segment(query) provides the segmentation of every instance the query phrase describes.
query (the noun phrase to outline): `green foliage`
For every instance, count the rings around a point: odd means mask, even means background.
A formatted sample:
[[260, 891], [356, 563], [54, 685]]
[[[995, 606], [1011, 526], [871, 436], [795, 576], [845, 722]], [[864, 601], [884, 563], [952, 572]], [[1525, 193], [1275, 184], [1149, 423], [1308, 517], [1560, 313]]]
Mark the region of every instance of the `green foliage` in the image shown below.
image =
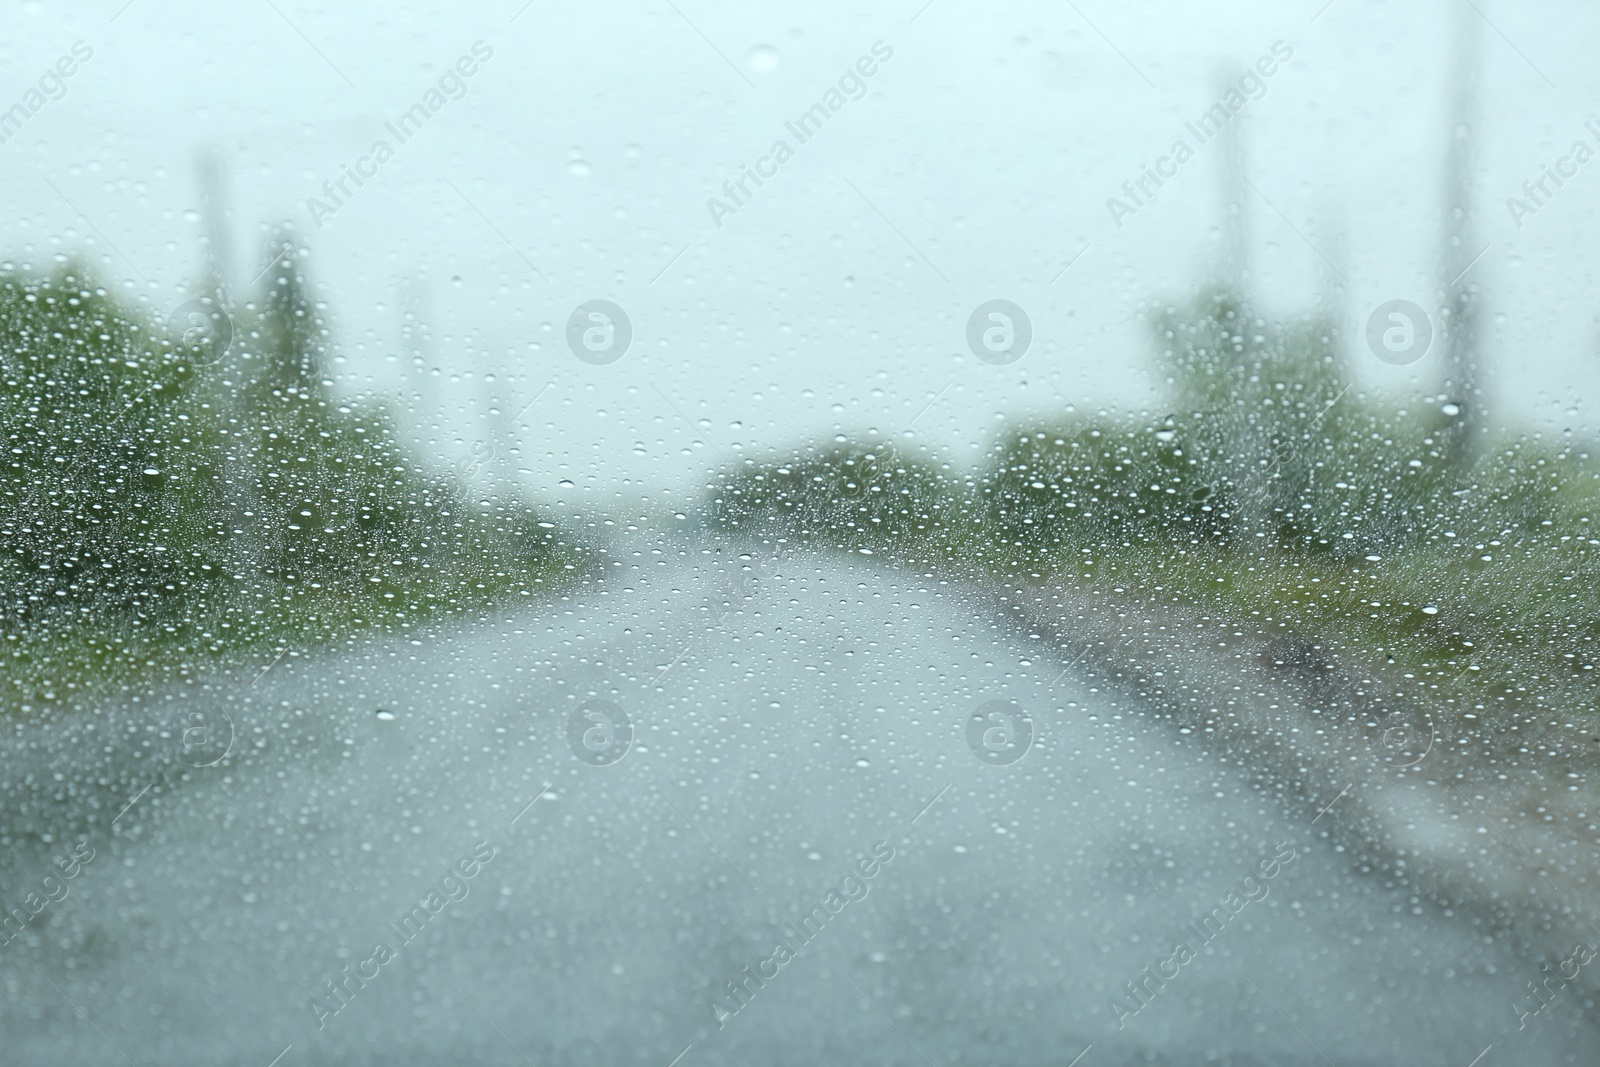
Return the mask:
[[874, 549], [893, 544], [906, 548], [926, 543], [944, 519], [949, 496], [943, 475], [929, 464], [901, 454], [889, 443], [879, 443], [868, 446], [805, 447], [796, 458], [722, 474], [711, 488], [714, 518], [725, 528], [759, 536], [772, 535], [818, 543], [831, 548]]
[[1600, 466], [1578, 441], [1510, 435], [1441, 396], [1401, 399], [1357, 390], [1326, 322], [1268, 323], [1226, 293], [1203, 292], [1187, 307], [1164, 306], [1151, 317], [1157, 358], [1169, 388], [1166, 417], [1069, 414], [1012, 430], [995, 442], [987, 462], [969, 476], [867, 456], [863, 449], [808, 450], [800, 462], [748, 467], [717, 485], [714, 514], [728, 527], [807, 539], [842, 550], [864, 547], [980, 581], [1050, 581], [1138, 598], [1294, 635], [1426, 678], [1443, 672], [1482, 708], [1544, 703], [1590, 709], [1600, 647], [1600, 622], [1591, 607], [1600, 596]]
[[1220, 537], [1228, 524], [1219, 494], [1202, 473], [1207, 469], [1181, 432], [1176, 417], [1155, 425], [1123, 419], [1094, 422], [1079, 418], [1047, 428], [1029, 428], [996, 446], [997, 457], [981, 488], [992, 524], [1015, 544], [1045, 550], [1089, 544], [1143, 545]]
[[[172, 615], [169, 593], [195, 571], [196, 593], [215, 588], [221, 556], [201, 551], [204, 540], [193, 519], [208, 512], [215, 492], [186, 472], [186, 446], [203, 425], [192, 418], [195, 370], [169, 340], [120, 310], [105, 291], [85, 282], [83, 272], [67, 269], [51, 280], [0, 276], [0, 348], [4, 358], [0, 411], [7, 461], [2, 475], [0, 579], [6, 600], [6, 639], [76, 617], [146, 616], [158, 627]], [[153, 409], [168, 412], [166, 420], [150, 419]]]
[[577, 566], [574, 552], [518, 508], [481, 508], [454, 485], [416, 466], [381, 407], [335, 395], [326, 368], [329, 331], [294, 255], [285, 253], [267, 278], [260, 298], [229, 308], [234, 340], [224, 356], [203, 337], [174, 338], [92, 282], [83, 268], [71, 265], [48, 277], [0, 274], [0, 420], [7, 460], [0, 482], [0, 582], [4, 591], [1, 710], [33, 710], [107, 683], [191, 676], [200, 665], [263, 648], [304, 652], [370, 629], [402, 630], [432, 616], [480, 610], [497, 599], [549, 591]]

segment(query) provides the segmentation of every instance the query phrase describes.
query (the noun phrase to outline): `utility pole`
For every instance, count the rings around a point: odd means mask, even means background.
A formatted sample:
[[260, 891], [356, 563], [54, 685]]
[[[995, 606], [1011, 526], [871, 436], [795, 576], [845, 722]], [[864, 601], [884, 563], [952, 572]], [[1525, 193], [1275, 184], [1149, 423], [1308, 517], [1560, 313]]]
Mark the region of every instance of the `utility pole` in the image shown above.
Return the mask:
[[[1250, 303], [1246, 289], [1248, 274], [1248, 236], [1246, 223], [1243, 143], [1239, 128], [1240, 117], [1223, 125], [1220, 136], [1216, 138], [1219, 168], [1220, 216], [1224, 239], [1222, 279], [1230, 296], [1246, 307]], [[1217, 88], [1212, 99], [1219, 99], [1232, 84], [1233, 78], [1227, 71], [1219, 69], [1214, 81]]]
[[[243, 379], [260, 363], [246, 364], [244, 354], [247, 346], [237, 333], [238, 324], [230, 320], [228, 331], [234, 341], [219, 365], [208, 368], [206, 389], [230, 438], [217, 450], [216, 463], [219, 481], [215, 490], [226, 522], [221, 531], [229, 573], [252, 588], [258, 581], [267, 546], [262, 533], [262, 499], [256, 483], [259, 473], [248, 428], [253, 424]], [[235, 291], [226, 175], [217, 153], [208, 147], [198, 154], [196, 164], [206, 242], [204, 276], [199, 286], [199, 295], [212, 301], [227, 317], [233, 315]]]
[[214, 150], [207, 148], [200, 152], [197, 165], [206, 240], [207, 277], [205, 286], [215, 294], [231, 295], [234, 289], [232, 248], [228, 218], [229, 214], [226, 181], [219, 158]]
[[1478, 83], [1480, 75], [1480, 20], [1465, 0], [1457, 0], [1456, 11], [1457, 22], [1451, 60], [1448, 112], [1449, 136], [1445, 161], [1440, 256], [1439, 331], [1442, 335], [1442, 391], [1458, 411], [1444, 435], [1445, 457], [1458, 472], [1470, 467], [1475, 460], [1482, 431], [1478, 333], [1479, 287], [1474, 278], [1483, 249], [1478, 246], [1474, 218], [1475, 155]]
[[[1336, 332], [1332, 339], [1334, 349], [1342, 350], [1344, 345], [1343, 334], [1349, 312], [1347, 282], [1344, 271], [1348, 269], [1343, 212], [1335, 205], [1330, 205], [1322, 213], [1327, 222], [1318, 229], [1322, 231], [1318, 241], [1322, 253], [1313, 264], [1318, 273], [1319, 302], [1323, 314]], [[1341, 375], [1348, 373], [1347, 369], [1340, 367]]]

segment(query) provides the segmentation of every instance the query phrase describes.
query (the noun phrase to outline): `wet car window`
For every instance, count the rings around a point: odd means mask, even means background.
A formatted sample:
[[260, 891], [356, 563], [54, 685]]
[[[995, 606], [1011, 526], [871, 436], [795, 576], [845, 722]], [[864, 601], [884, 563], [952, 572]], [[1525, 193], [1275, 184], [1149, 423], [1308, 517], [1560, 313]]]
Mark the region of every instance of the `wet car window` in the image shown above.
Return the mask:
[[1599, 387], [1590, 261], [1600, 133], [1584, 43], [1600, 28], [1583, 5], [1296, 3], [741, 5], [712, 3], [323, 5], [267, 0], [202, 11], [155, 0], [63, 4], [14, 3], [1, 49], [0, 586], [0, 1061], [19, 1064], [579, 1064], [696, 1067], [743, 1063], [1525, 1065], [1593, 1063], [1600, 948], [1595, 725], [1600, 469], [1587, 395]]

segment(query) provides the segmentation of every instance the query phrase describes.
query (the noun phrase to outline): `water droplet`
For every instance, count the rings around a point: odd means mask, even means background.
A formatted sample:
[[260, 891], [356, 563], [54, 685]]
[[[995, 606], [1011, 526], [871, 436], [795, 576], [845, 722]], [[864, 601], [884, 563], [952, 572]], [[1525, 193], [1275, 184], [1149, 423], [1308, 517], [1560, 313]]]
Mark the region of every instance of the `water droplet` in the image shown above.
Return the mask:
[[781, 58], [779, 50], [773, 46], [765, 44], [757, 44], [750, 48], [747, 58], [748, 64], [753, 71], [763, 74], [768, 74], [777, 69]]
[[376, 713], [377, 720], [385, 722], [394, 721], [396, 717], [393, 712], [385, 709], [379, 709]]
[[592, 167], [587, 161], [580, 159], [573, 159], [567, 165], [567, 171], [569, 175], [578, 178], [587, 178], [592, 172]]
[[1460, 414], [1461, 410], [1460, 406], [1454, 403], [1447, 403], [1441, 406], [1441, 411], [1448, 416], [1454, 417]]
[[1436, 605], [1427, 605], [1421, 609], [1424, 614], [1429, 615], [1436, 615], [1439, 610]]

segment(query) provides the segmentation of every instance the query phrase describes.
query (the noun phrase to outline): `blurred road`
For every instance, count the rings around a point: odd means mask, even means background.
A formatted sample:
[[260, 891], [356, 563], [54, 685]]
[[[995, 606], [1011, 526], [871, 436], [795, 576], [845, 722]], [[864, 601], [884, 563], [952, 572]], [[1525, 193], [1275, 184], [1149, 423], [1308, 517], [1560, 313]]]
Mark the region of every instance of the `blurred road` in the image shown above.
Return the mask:
[[[932, 579], [812, 557], [746, 558], [668, 543], [640, 545], [569, 601], [527, 609], [471, 631], [324, 660], [284, 660], [257, 682], [226, 680], [103, 712], [93, 723], [19, 726], [2, 766], [10, 828], [80, 820], [94, 781], [160, 782], [122, 813], [99, 807], [84, 833], [97, 855], [0, 956], [7, 1064], [271, 1064], [591, 1063], [657, 1067], [752, 1063], [1009, 1064], [1279, 1064], [1459, 1064], [1552, 1064], [1588, 1062], [1596, 1035], [1575, 987], [1517, 1026], [1542, 961], [1469, 916], [1430, 905], [1406, 881], [1370, 875], [1324, 831], [1333, 818], [1172, 728], [1073, 672], [986, 607]], [[19, 861], [5, 875], [8, 908], [40, 878]], [[991, 700], [1009, 716], [969, 722]], [[62, 832], [39, 855], [70, 850]]]

